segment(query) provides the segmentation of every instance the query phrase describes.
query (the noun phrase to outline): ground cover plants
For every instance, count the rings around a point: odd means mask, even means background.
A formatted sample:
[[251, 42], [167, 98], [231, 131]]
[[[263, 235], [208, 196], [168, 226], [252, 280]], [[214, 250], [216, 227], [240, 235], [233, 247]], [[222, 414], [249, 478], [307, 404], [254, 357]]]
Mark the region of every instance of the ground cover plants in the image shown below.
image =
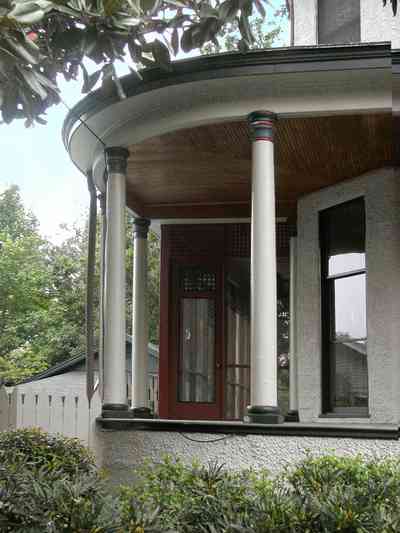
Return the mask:
[[267, 471], [244, 470], [232, 472], [217, 464], [202, 465], [195, 462], [188, 466], [177, 458], [166, 457], [157, 464], [148, 463], [135, 472], [136, 484], [111, 489], [107, 479], [96, 467], [93, 456], [75, 439], [51, 436], [37, 430], [26, 429], [0, 433], [0, 532], [53, 533], [65, 532], [76, 533], [217, 533], [221, 532], [288, 533], [398, 533], [400, 529], [400, 459], [383, 459], [365, 460], [360, 457], [310, 456], [275, 477], [270, 476]]

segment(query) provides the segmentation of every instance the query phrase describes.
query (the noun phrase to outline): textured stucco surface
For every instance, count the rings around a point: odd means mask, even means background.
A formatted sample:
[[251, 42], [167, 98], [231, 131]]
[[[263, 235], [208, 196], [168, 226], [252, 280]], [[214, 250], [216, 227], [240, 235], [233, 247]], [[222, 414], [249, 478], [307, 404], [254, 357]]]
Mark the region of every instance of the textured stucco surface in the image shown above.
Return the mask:
[[333, 453], [343, 456], [353, 456], [357, 454], [367, 457], [386, 457], [400, 454], [400, 441], [335, 438], [297, 437], [254, 435], [227, 435], [225, 439], [214, 442], [193, 442], [186, 437], [202, 441], [211, 441], [215, 439], [221, 439], [221, 435], [203, 434], [183, 434], [170, 432], [144, 431], [106, 431], [98, 430], [96, 434], [97, 442], [96, 450], [100, 451], [99, 462], [109, 473], [113, 482], [124, 482], [134, 477], [133, 470], [143, 464], [144, 459], [159, 461], [166, 454], [177, 457], [189, 464], [194, 458], [205, 464], [216, 461], [230, 469], [251, 468], [268, 468], [272, 474], [277, 474], [284, 468], [295, 464], [309, 453], [316, 455]]
[[[394, 19], [391, 11], [390, 2], [384, 9], [378, 0], [360, 0], [361, 42], [380, 42], [393, 40], [392, 45], [395, 49], [400, 47], [400, 27], [398, 18]], [[294, 42], [296, 46], [314, 45], [318, 44], [318, 33], [317, 29], [318, 11], [318, 0], [295, 0], [294, 5]]]
[[[384, 9], [378, 0], [360, 0], [361, 14], [361, 40], [364, 42], [375, 42], [390, 41], [392, 38], [392, 23], [393, 15], [389, 1]], [[398, 23], [398, 19], [395, 19]]]
[[398, 382], [400, 371], [400, 179], [398, 171], [391, 169], [381, 169], [310, 195], [301, 199], [298, 206], [298, 357], [299, 409], [301, 422], [320, 421], [321, 403], [321, 311], [319, 229], [318, 219], [320, 211], [364, 195], [366, 204], [367, 298], [368, 360], [370, 423], [398, 423], [400, 419], [400, 400]]
[[294, 46], [302, 46], [317, 45], [317, 0], [294, 0]]

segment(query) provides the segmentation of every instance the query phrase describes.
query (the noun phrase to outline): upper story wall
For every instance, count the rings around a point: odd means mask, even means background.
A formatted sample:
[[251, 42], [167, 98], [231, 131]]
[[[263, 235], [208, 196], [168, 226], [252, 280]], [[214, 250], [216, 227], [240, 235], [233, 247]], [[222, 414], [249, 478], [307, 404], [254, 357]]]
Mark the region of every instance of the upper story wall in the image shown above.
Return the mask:
[[[382, 42], [392, 40], [392, 44], [393, 48], [400, 48], [400, 21], [399, 14], [395, 19], [391, 9], [390, 2], [385, 8], [380, 6], [380, 0], [360, 0], [360, 18], [361, 42]], [[294, 45], [301, 46], [314, 45], [318, 44], [318, 6], [319, 0], [294, 0]]]

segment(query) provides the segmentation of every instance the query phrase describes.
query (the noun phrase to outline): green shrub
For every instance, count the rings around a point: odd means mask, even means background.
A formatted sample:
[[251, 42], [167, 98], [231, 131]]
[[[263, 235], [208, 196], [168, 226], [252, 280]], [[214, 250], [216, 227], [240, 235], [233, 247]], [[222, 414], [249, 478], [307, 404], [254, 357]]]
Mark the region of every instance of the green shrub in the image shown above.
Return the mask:
[[122, 520], [125, 532], [176, 531], [182, 533], [250, 532], [261, 533], [331, 533], [336, 531], [350, 533], [398, 533], [400, 529], [400, 460], [365, 461], [360, 458], [340, 458], [331, 456], [320, 458], [308, 458], [296, 467], [275, 478], [269, 477], [267, 472], [244, 471], [239, 473], [232, 473], [215, 464], [206, 467], [195, 464], [188, 466], [179, 461], [168, 458], [159, 464], [147, 464], [139, 472], [138, 482], [134, 486], [121, 488]]
[[119, 522], [119, 502], [108, 493], [96, 469], [93, 455], [76, 439], [70, 439], [60, 436], [53, 436], [35, 429], [23, 429], [0, 433], [0, 531], [6, 533], [10, 532], [39, 533], [111, 533], [118, 530]]
[[31, 428], [0, 432], [0, 466], [10, 467], [13, 466], [17, 468], [19, 465], [23, 464], [32, 471], [46, 469], [49, 473], [53, 470], [63, 474], [72, 475], [77, 473], [86, 474], [92, 473], [96, 471], [94, 456], [78, 439], [73, 439], [58, 435], [51, 435], [35, 428]]
[[110, 533], [118, 530], [119, 520], [118, 502], [108, 494], [96, 475], [89, 474], [72, 477], [60, 472], [53, 471], [50, 477], [45, 469], [32, 472], [22, 466], [17, 469], [8, 469], [0, 466], [0, 532], [5, 533], [11, 532], [32, 533]]

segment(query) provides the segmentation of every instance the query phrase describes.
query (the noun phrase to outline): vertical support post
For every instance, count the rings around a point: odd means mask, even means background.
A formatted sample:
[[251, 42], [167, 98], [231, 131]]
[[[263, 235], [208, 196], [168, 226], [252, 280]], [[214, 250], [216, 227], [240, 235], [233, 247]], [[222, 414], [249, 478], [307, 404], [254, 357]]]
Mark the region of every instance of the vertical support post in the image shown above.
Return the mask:
[[292, 237], [290, 240], [290, 327], [289, 340], [290, 344], [289, 351], [289, 411], [286, 417], [286, 420], [292, 422], [299, 422], [298, 407], [298, 383], [297, 360], [297, 275], [297, 237]]
[[277, 395], [277, 281], [276, 258], [275, 176], [274, 171], [274, 131], [277, 118], [274, 113], [266, 111], [257, 111], [250, 114], [248, 118], [252, 141], [252, 215], [251, 238], [251, 404], [247, 410], [247, 418], [250, 422], [272, 424], [284, 422], [278, 408]]
[[104, 308], [104, 347], [103, 404], [102, 412], [105, 417], [121, 416], [119, 412], [126, 417], [127, 409], [126, 352], [125, 285], [126, 281], [125, 266], [125, 217], [127, 160], [129, 153], [127, 149], [120, 147], [105, 148], [106, 167], [107, 171], [106, 196], [106, 217], [107, 221], [106, 240], [105, 275]]
[[150, 413], [148, 397], [148, 327], [147, 278], [147, 254], [148, 240], [147, 240], [150, 221], [143, 218], [135, 218], [134, 223], [133, 235], [134, 241], [133, 287], [132, 324], [132, 407], [134, 416], [139, 417], [149, 417]]
[[105, 257], [106, 249], [105, 251], [106, 243], [106, 207], [105, 194], [100, 194], [99, 198], [101, 214], [101, 226], [100, 249], [100, 290], [99, 305], [100, 309], [99, 318], [99, 356], [98, 360], [99, 370], [99, 397], [103, 403], [103, 392], [104, 370], [104, 301], [105, 279]]

